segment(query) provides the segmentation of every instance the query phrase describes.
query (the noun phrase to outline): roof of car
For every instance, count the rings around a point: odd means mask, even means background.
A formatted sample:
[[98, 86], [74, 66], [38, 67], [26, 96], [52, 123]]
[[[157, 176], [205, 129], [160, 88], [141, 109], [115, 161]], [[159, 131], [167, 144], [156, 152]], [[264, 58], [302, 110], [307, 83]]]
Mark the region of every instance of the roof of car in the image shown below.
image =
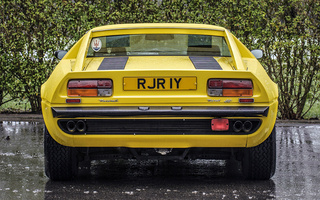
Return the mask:
[[109, 25], [97, 27], [93, 29], [92, 28], [92, 32], [96, 32], [110, 30], [132, 29], [136, 29], [155, 28], [169, 28], [188, 29], [197, 29], [208, 30], [225, 31], [226, 29], [222, 27], [212, 25], [202, 24], [181, 23], [180, 23], [138, 23], [134, 24], [125, 24]]

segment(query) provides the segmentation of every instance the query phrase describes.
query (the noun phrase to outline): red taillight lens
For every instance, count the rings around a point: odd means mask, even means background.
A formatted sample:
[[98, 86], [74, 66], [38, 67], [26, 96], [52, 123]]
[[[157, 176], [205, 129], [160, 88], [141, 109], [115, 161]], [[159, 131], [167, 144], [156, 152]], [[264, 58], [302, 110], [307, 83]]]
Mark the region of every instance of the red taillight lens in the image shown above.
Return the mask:
[[98, 80], [98, 88], [112, 88], [112, 81], [110, 80]]
[[211, 96], [224, 96], [229, 97], [248, 96], [253, 96], [253, 85], [251, 80], [243, 80], [223, 79], [209, 79], [208, 82], [208, 95]]
[[223, 81], [218, 79], [210, 79], [208, 82], [208, 87], [211, 88], [222, 88], [223, 86]]
[[112, 85], [112, 80], [108, 79], [103, 79], [101, 80], [70, 80], [68, 83], [68, 96], [77, 97], [81, 96], [84, 97], [104, 96], [111, 96], [112, 94], [112, 89], [113, 83]]
[[208, 83], [208, 87], [211, 89], [252, 89], [252, 81], [250, 80], [227, 80], [213, 79], [209, 79]]
[[250, 80], [223, 80], [223, 88], [228, 89], [226, 88], [233, 89], [252, 89], [252, 81]]
[[68, 84], [68, 88], [97, 88], [97, 80], [70, 80]]

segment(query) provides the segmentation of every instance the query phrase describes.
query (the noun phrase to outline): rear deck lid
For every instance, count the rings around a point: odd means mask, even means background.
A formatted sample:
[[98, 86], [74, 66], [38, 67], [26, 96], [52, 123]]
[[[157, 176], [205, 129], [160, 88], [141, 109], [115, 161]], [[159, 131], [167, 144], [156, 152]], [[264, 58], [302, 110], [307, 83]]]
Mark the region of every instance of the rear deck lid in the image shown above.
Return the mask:
[[231, 58], [225, 57], [198, 56], [130, 56], [132, 57], [124, 56], [119, 57], [92, 58], [87, 58], [85, 65], [85, 70], [90, 71], [97, 71], [116, 70], [234, 70], [231, 66]]

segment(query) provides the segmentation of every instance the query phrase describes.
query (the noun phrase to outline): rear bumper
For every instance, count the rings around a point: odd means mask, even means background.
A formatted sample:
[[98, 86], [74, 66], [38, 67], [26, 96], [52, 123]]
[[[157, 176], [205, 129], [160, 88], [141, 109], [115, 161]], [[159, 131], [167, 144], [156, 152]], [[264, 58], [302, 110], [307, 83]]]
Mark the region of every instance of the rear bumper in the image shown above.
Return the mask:
[[52, 107], [52, 113], [54, 118], [64, 118], [87, 117], [115, 117], [138, 116], [153, 116], [168, 115], [173, 116], [204, 117], [260, 117], [262, 116], [267, 117], [269, 108], [268, 106], [264, 107], [250, 107], [246, 106], [236, 107], [194, 107], [190, 106], [186, 107], [140, 107], [128, 106], [126, 107]]
[[[59, 119], [58, 124], [61, 130], [68, 134], [75, 135], [137, 135], [207, 135], [249, 135], [255, 132], [261, 124], [261, 120], [259, 119], [238, 118], [234, 119], [229, 119], [228, 122], [229, 127], [228, 130], [220, 131], [212, 131], [211, 122], [212, 124], [212, 118], [192, 119], [189, 118], [185, 119], [174, 119], [170, 118], [164, 119], [92, 119], [82, 118], [80, 119]], [[243, 128], [235, 130], [234, 129], [236, 123], [244, 125], [245, 123], [252, 126], [248, 129], [244, 130]], [[72, 130], [70, 127], [68, 124], [72, 124]], [[79, 131], [79, 124], [81, 129]]]
[[[44, 120], [47, 128], [52, 137], [59, 143], [66, 146], [77, 147], [117, 147], [140, 148], [181, 148], [204, 147], [250, 147], [258, 145], [266, 139], [270, 134], [275, 123], [278, 103], [276, 101], [264, 106], [249, 107], [249, 106], [212, 107], [206, 106], [186, 106], [180, 107], [160, 106], [142, 107], [136, 106], [102, 107], [61, 107], [55, 106], [47, 102], [42, 102], [42, 108]], [[213, 132], [201, 133], [193, 127], [206, 120], [210, 130], [210, 118], [222, 117], [234, 120], [243, 119], [259, 120], [261, 122], [257, 130], [248, 134], [233, 135]], [[136, 124], [137, 120], [141, 124], [146, 123], [151, 128], [155, 127], [150, 123], [153, 120], [176, 122], [168, 128], [181, 131], [184, 134], [165, 131], [168, 134], [158, 133], [151, 134], [148, 130], [145, 134], [127, 134], [126, 132], [133, 129], [138, 130], [143, 127]], [[81, 120], [86, 121], [88, 127], [95, 127], [94, 131], [82, 134], [70, 134], [60, 128], [58, 124], [69, 119], [74, 121]], [[128, 129], [123, 129], [123, 133], [111, 133], [110, 131], [114, 127], [118, 128], [122, 123]], [[186, 129], [179, 129], [179, 124], [188, 127], [193, 131]], [[167, 127], [163, 127], [159, 126], [160, 130], [167, 130]], [[95, 132], [97, 127], [101, 131]], [[105, 131], [107, 126], [109, 132]], [[199, 128], [203, 129], [202, 124]], [[96, 123], [100, 123], [100, 127]], [[112, 125], [109, 126], [107, 122]], [[116, 121], [115, 124], [112, 120]]]

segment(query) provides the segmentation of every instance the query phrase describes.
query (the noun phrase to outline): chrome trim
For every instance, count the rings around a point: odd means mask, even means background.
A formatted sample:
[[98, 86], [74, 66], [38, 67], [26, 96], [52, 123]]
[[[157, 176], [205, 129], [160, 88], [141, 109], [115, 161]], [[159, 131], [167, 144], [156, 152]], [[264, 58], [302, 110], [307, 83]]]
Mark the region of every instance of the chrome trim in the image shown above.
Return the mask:
[[167, 116], [176, 117], [178, 116], [195, 117], [256, 117], [267, 116], [269, 108], [268, 106], [263, 107], [259, 106], [242, 106], [236, 107], [232, 106], [228, 107], [224, 106], [218, 107], [210, 106], [188, 106], [184, 107], [180, 110], [172, 110], [172, 107], [166, 106], [157, 106], [151, 107], [147, 110], [140, 110], [138, 106], [124, 106], [118, 107], [113, 107], [52, 107], [53, 118], [63, 118], [86, 117], [112, 117], [116, 116], [120, 117], [133, 116]]
[[107, 31], [120, 30], [138, 29], [188, 29], [197, 30], [195, 29], [201, 30], [205, 30], [220, 31], [224, 32], [225, 30], [218, 29], [202, 28], [179, 27], [129, 27], [131, 28], [127, 27], [129, 28], [115, 28], [99, 30], [93, 30], [91, 31], [92, 33], [99, 32]]

